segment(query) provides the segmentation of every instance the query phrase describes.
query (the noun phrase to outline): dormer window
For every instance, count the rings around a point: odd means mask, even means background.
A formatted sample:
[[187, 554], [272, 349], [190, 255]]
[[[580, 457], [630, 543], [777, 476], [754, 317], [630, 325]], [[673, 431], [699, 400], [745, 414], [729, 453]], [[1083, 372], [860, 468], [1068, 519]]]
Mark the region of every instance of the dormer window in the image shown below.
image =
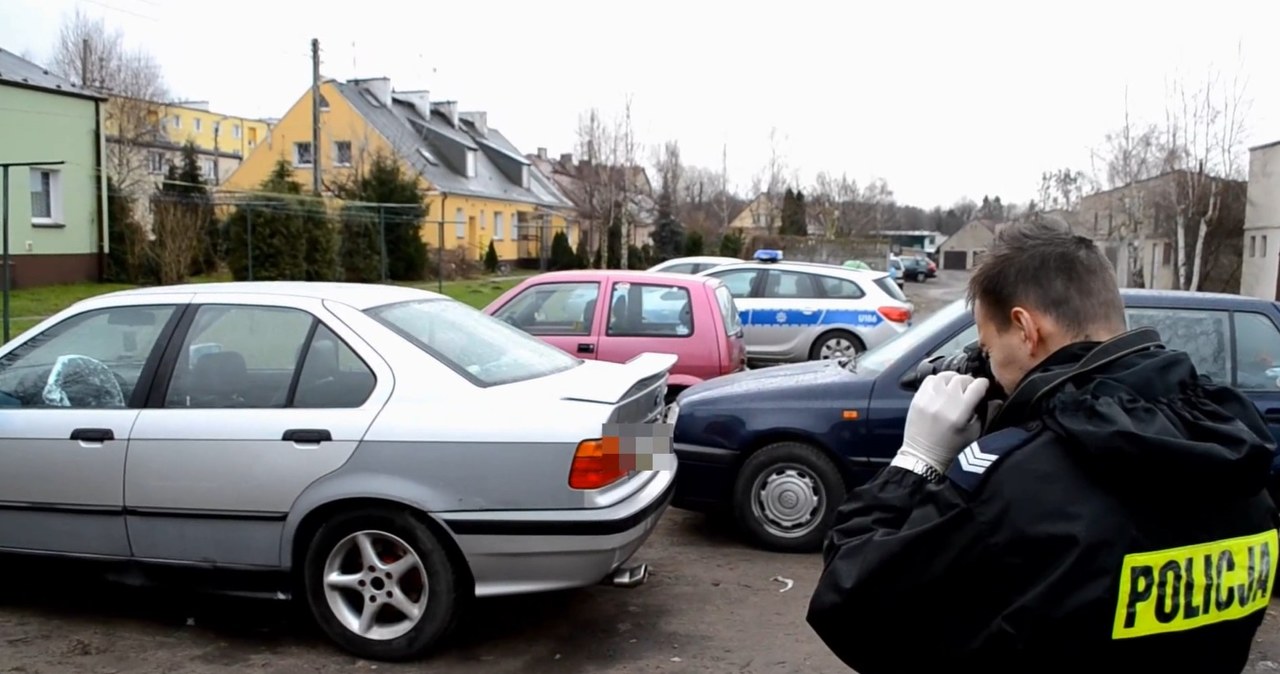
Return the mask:
[[529, 166], [525, 165], [521, 167], [521, 184], [524, 189], [530, 189], [530, 171]]
[[476, 161], [477, 163], [476, 150], [468, 149], [466, 152], [466, 177], [471, 178], [476, 177], [477, 172]]

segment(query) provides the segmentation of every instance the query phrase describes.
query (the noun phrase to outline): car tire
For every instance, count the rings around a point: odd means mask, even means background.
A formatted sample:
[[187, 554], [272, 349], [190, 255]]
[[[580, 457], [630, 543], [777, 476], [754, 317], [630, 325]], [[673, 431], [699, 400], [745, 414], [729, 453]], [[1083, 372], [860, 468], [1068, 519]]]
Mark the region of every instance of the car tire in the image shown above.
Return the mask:
[[926, 272], [920, 272], [916, 274], [916, 281], [923, 284], [926, 280]]
[[830, 343], [843, 341], [851, 347], [852, 353], [845, 353], [846, 356], [860, 354], [866, 350], [865, 346], [857, 336], [850, 332], [843, 330], [832, 330], [819, 336], [810, 347], [809, 360], [823, 360], [823, 352]]
[[785, 441], [769, 445], [747, 457], [738, 473], [734, 489], [734, 514], [739, 526], [752, 542], [766, 549], [781, 552], [812, 552], [820, 549], [837, 510], [846, 495], [844, 479], [833, 461], [816, 447], [799, 442]]
[[[406, 511], [384, 510], [363, 510], [336, 516], [321, 527], [309, 544], [304, 563], [303, 589], [312, 615], [325, 635], [344, 650], [360, 658], [385, 661], [403, 661], [421, 658], [429, 653], [450, 631], [459, 612], [458, 574], [449, 555], [436, 536], [423, 523]], [[371, 636], [360, 634], [368, 606], [374, 606]], [[417, 607], [417, 620], [392, 621], [410, 615], [396, 606]], [[350, 585], [337, 586], [331, 579], [341, 574]], [[377, 624], [380, 618], [391, 624]], [[369, 551], [377, 557], [369, 561]]]

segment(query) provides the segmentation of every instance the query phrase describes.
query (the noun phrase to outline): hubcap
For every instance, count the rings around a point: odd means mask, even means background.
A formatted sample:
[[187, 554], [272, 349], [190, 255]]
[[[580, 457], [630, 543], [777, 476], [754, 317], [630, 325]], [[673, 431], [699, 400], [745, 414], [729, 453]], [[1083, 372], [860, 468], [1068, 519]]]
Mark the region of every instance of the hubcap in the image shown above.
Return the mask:
[[833, 337], [824, 342], [820, 350], [820, 359], [835, 359], [855, 355], [857, 352], [856, 348], [851, 340], [841, 337]]
[[754, 483], [752, 505], [755, 517], [767, 531], [776, 536], [787, 538], [797, 538], [805, 535], [820, 523], [825, 496], [821, 483], [804, 467], [793, 464], [780, 464], [761, 474]]
[[323, 584], [327, 603], [334, 616], [348, 629], [359, 636], [373, 640], [388, 640], [400, 637], [417, 625], [426, 607], [429, 586], [425, 566], [410, 546], [394, 535], [379, 531], [367, 530], [351, 534], [334, 546], [324, 566]]

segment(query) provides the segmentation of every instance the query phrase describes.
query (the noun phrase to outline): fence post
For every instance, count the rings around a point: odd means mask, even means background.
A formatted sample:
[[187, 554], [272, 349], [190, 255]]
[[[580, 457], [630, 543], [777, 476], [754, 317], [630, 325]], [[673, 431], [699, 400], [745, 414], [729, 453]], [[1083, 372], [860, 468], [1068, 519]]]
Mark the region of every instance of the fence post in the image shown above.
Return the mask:
[[384, 284], [388, 279], [388, 264], [387, 247], [385, 237], [386, 230], [385, 226], [384, 207], [379, 203], [378, 210], [378, 217], [380, 241], [381, 279]]
[[253, 234], [252, 211], [252, 207], [246, 209], [247, 233], [247, 249], [248, 281], [253, 281]]

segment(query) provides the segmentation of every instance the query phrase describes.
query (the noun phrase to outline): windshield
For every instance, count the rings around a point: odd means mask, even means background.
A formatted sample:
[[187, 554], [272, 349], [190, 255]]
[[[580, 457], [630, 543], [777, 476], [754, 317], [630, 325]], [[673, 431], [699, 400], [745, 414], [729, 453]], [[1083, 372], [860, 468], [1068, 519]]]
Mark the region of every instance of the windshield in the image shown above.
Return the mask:
[[907, 353], [912, 351], [920, 345], [939, 338], [948, 325], [958, 317], [969, 312], [965, 299], [958, 299], [947, 305], [922, 322], [859, 356], [856, 362], [857, 372], [875, 374], [883, 371]]
[[490, 386], [517, 382], [551, 375], [580, 365], [582, 361], [518, 329], [454, 300], [428, 299], [391, 304], [369, 309], [366, 313], [480, 386]]

